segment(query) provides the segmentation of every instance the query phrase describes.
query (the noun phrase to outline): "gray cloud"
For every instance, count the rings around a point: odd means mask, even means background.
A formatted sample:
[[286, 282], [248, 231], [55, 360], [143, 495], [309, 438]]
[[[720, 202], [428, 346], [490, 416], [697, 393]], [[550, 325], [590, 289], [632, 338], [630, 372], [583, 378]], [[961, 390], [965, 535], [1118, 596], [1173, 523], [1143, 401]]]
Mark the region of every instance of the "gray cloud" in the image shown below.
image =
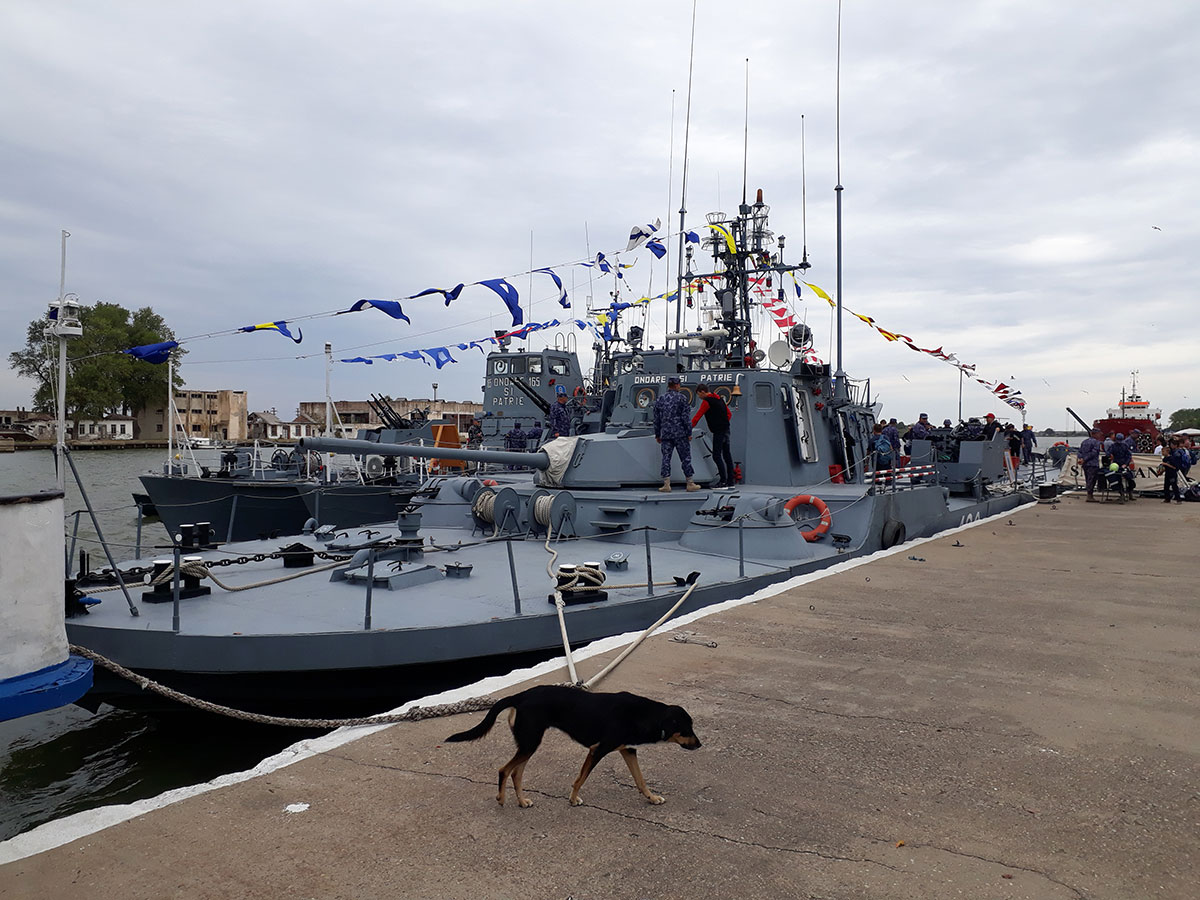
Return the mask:
[[[387, 297], [527, 270], [550, 265], [621, 247], [631, 225], [660, 215], [673, 229], [679, 203], [691, 5], [617, 2], [600, 8], [573, 4], [46, 3], [14, 0], [0, 15], [0, 299], [11, 348], [57, 290], [59, 228], [71, 230], [68, 286], [84, 299], [155, 306], [182, 337], [346, 306], [360, 297]], [[992, 0], [976, 3], [847, 4], [843, 25], [841, 166], [845, 193], [845, 303], [930, 347], [941, 346], [1025, 391], [1034, 425], [1061, 425], [1064, 404], [1100, 416], [1136, 367], [1146, 395], [1169, 411], [1182, 406], [1194, 354], [1185, 326], [1195, 307], [1190, 266], [1200, 182], [1200, 118], [1190, 58], [1200, 27], [1200, 9], [1157, 0], [1130, 6]], [[763, 186], [794, 260], [801, 250], [800, 115], [805, 115], [810, 280], [834, 291], [835, 7], [830, 3], [747, 2], [735, 17], [710, 2], [699, 8], [689, 164], [689, 226], [719, 206], [731, 212], [741, 195], [744, 58], [750, 58], [750, 187]], [[195, 386], [247, 388], [252, 407], [286, 410], [323, 394], [324, 374], [320, 342], [332, 340], [339, 356], [410, 349], [479, 337], [509, 322], [498, 299], [475, 287], [447, 310], [436, 298], [407, 302], [412, 328], [371, 312], [300, 324], [307, 338], [299, 347], [268, 333], [194, 341], [183, 374]], [[847, 369], [871, 378], [895, 416], [955, 413], [956, 370], [890, 343], [851, 318], [844, 334]], [[439, 371], [411, 362], [335, 370], [335, 395], [358, 398], [370, 390], [413, 396], [476, 396], [482, 378], [475, 351], [456, 353], [462, 362]], [[645, 258], [629, 274], [637, 292], [667, 287], [667, 267]], [[0, 379], [0, 407], [28, 402], [29, 389], [6, 372]], [[533, 319], [557, 315], [553, 288], [533, 281]], [[829, 309], [818, 300], [802, 311], [828, 349]], [[577, 300], [611, 287], [564, 268]], [[999, 406], [981, 387], [966, 388], [966, 412]], [[528, 304], [528, 276], [513, 279]]]

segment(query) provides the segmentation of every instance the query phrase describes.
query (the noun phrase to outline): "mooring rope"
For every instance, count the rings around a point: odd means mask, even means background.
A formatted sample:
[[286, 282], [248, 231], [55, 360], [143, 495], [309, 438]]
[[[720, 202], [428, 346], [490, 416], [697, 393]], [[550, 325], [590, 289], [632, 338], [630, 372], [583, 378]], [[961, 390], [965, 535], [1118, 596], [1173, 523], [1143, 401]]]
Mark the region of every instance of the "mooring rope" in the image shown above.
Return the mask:
[[71, 653], [90, 659], [96, 664], [132, 682], [145, 690], [197, 709], [249, 722], [290, 727], [328, 729], [343, 727], [370, 726], [422, 720], [490, 709], [495, 700], [483, 697], [425, 707], [418, 706], [401, 713], [349, 718], [295, 718], [248, 712], [197, 698], [180, 692], [139, 674], [90, 649], [73, 644], [69, 646]]

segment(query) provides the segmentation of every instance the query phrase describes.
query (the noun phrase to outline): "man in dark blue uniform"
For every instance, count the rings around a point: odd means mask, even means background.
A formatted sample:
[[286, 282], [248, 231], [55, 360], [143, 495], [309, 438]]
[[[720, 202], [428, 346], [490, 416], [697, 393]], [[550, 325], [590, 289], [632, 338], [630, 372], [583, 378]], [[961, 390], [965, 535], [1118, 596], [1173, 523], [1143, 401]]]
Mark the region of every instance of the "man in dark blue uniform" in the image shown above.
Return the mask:
[[505, 437], [506, 449], [516, 451], [523, 451], [526, 449], [527, 435], [523, 430], [520, 422], [516, 422], [513, 429], [506, 433]]
[[713, 456], [718, 469], [718, 489], [734, 487], [734, 468], [730, 448], [730, 424], [732, 412], [722, 398], [711, 390], [708, 384], [702, 383], [697, 386], [697, 392], [702, 401], [690, 423], [693, 428], [703, 416], [712, 436]]
[[680, 379], [672, 375], [668, 380], [668, 389], [657, 398], [654, 408], [654, 428], [656, 440], [661, 444], [661, 464], [660, 473], [664, 480], [660, 492], [671, 492], [670, 473], [672, 452], [677, 452], [687, 481], [686, 491], [693, 492], [701, 489], [693, 480], [694, 470], [691, 459], [690, 445], [691, 425], [689, 414], [690, 405], [685, 395], [680, 392]]
[[921, 413], [917, 423], [912, 426], [912, 440], [928, 440], [930, 436], [931, 426], [927, 413]]
[[1087, 495], [1086, 502], [1097, 502], [1093, 496], [1094, 488], [1099, 473], [1100, 457], [1103, 451], [1102, 436], [1100, 429], [1093, 429], [1089, 437], [1084, 440], [1080, 445], [1077, 452], [1078, 461], [1083, 470]]
[[559, 384], [556, 388], [556, 399], [549, 412], [549, 439], [568, 436], [571, 434], [570, 416], [567, 407], [568, 399], [565, 388]]

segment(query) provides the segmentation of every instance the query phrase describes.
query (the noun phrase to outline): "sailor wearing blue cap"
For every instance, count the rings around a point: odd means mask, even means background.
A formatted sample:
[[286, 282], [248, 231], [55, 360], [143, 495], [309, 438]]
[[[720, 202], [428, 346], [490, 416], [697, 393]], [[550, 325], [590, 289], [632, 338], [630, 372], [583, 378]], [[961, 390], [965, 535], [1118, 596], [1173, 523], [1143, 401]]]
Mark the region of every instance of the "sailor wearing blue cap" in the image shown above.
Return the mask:
[[921, 413], [918, 422], [912, 426], [912, 434], [911, 436], [913, 440], [928, 440], [931, 426], [928, 417], [928, 413]]
[[568, 397], [564, 386], [558, 385], [556, 389], [556, 399], [549, 412], [549, 440], [571, 435], [570, 418], [567, 408]]

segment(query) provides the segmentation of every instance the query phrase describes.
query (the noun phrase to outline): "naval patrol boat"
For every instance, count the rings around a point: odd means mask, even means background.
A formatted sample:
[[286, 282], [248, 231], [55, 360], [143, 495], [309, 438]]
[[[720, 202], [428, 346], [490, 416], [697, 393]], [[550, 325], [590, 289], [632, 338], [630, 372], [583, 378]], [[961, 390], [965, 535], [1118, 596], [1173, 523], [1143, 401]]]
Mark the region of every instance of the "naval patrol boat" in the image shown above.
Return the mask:
[[[437, 475], [390, 520], [364, 528], [321, 526], [291, 539], [212, 544], [212, 534], [180, 533], [168, 557], [83, 574], [72, 586], [75, 614], [66, 623], [70, 640], [149, 678], [191, 695], [248, 709], [340, 709], [373, 701], [379, 710], [432, 672], [495, 664], [647, 628], [673, 609], [679, 615], [807, 573], [1008, 510], [1036, 498], [1009, 478], [1002, 439], [914, 441], [904, 468], [876, 470], [870, 437], [880, 410], [868, 380], [850, 378], [841, 369], [815, 359], [807, 327], [795, 327], [765, 355], [754, 352], [754, 286], [804, 273], [808, 262], [790, 265], [768, 225], [769, 208], [760, 194], [732, 215], [710, 213], [709, 260], [690, 259], [676, 298], [703, 280], [708, 319], [697, 331], [675, 330], [661, 349], [643, 348], [632, 330], [601, 361], [592, 391], [600, 400], [587, 433], [560, 438], [524, 452], [490, 448], [445, 448], [323, 438], [302, 439], [302, 450], [467, 461], [479, 467], [474, 473]], [[663, 492], [653, 407], [673, 376], [695, 408], [697, 384], [704, 382], [731, 407], [731, 447], [738, 477], [734, 488], [717, 489], [711, 437], [702, 423], [690, 436], [697, 491], [684, 490], [678, 458], [671, 462], [672, 491]], [[145, 693], [99, 668], [88, 702], [136, 703]], [[489, 377], [512, 376], [512, 355], [489, 355]]]

